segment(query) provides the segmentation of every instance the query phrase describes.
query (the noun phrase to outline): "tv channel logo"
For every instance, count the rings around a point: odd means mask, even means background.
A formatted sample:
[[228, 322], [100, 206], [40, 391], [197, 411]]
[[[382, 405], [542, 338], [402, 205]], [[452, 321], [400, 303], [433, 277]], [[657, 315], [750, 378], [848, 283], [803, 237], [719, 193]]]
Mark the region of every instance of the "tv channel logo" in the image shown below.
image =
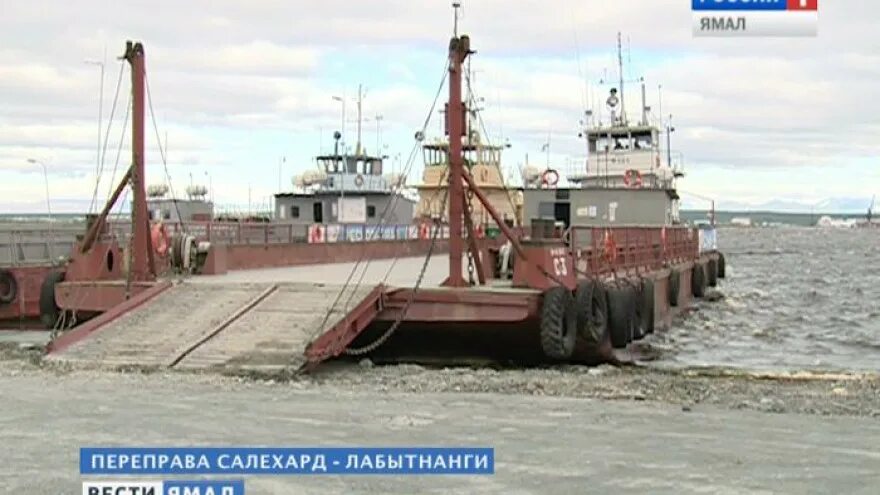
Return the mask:
[[695, 37], [814, 37], [818, 35], [818, 0], [691, 0], [693, 20], [693, 33]]
[[82, 495], [245, 495], [244, 480], [177, 480], [155, 481], [83, 481]]

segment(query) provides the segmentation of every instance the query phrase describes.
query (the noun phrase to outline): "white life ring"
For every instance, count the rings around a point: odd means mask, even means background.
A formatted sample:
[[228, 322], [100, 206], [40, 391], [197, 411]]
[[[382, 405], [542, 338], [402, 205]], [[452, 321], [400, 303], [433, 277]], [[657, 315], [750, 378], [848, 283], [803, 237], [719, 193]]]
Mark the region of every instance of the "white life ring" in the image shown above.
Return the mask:
[[556, 170], [552, 169], [548, 169], [541, 175], [541, 181], [543, 185], [551, 187], [555, 186], [559, 180], [559, 174]]

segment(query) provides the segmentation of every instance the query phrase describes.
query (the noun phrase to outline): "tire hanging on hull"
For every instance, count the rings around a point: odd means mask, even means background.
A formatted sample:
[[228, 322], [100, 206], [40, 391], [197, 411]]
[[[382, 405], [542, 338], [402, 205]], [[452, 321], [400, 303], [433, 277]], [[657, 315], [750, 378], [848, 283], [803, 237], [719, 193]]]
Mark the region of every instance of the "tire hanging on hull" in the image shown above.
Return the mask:
[[40, 319], [44, 327], [48, 329], [54, 329], [59, 319], [61, 311], [56, 302], [55, 295], [55, 289], [56, 285], [65, 280], [65, 273], [61, 271], [55, 271], [48, 273], [41, 286], [40, 293], [39, 307], [40, 311]]
[[707, 277], [707, 285], [710, 287], [716, 287], [718, 278], [717, 275], [717, 261], [714, 259], [710, 259], [707, 263], [706, 267]]
[[644, 277], [641, 281], [641, 287], [638, 295], [639, 299], [638, 306], [638, 323], [640, 327], [640, 333], [642, 337], [654, 333], [655, 327], [655, 322], [654, 318], [655, 308], [654, 299], [655, 295], [654, 290], [654, 280]]
[[609, 330], [611, 337], [612, 344], [614, 348], [624, 348], [633, 338], [635, 323], [635, 302], [636, 300], [634, 291], [631, 287], [623, 285], [610, 287], [608, 291], [608, 302]]
[[18, 291], [18, 285], [14, 274], [8, 270], [0, 269], [0, 305], [10, 304], [16, 299]]
[[677, 307], [679, 303], [680, 288], [681, 280], [681, 275], [679, 271], [675, 269], [671, 269], [668, 281], [668, 302], [670, 306]]
[[575, 312], [573, 296], [567, 288], [560, 286], [550, 288], [544, 292], [542, 304], [540, 326], [540, 339], [543, 352], [549, 358], [557, 360], [567, 360], [573, 355], [577, 333], [577, 320]]
[[587, 280], [579, 283], [575, 293], [575, 307], [577, 331], [579, 338], [589, 347], [596, 348], [607, 338], [608, 328], [608, 317], [606, 289], [600, 281]]
[[698, 262], [693, 265], [691, 273], [691, 282], [692, 294], [694, 297], [701, 298], [705, 296], [706, 282], [705, 266]]

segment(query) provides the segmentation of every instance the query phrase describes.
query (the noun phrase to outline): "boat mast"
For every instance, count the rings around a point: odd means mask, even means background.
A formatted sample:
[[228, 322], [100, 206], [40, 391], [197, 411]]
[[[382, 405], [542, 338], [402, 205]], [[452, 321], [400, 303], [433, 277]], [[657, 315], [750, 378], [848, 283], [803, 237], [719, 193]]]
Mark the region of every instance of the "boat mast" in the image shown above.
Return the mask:
[[454, 2], [454, 34], [449, 44], [449, 94], [448, 109], [446, 113], [448, 135], [449, 195], [448, 200], [450, 233], [449, 238], [449, 275], [444, 285], [463, 288], [466, 284], [462, 274], [463, 241], [462, 237], [463, 223], [463, 171], [462, 138], [465, 134], [464, 124], [466, 117], [463, 113], [464, 107], [461, 88], [463, 63], [470, 53], [469, 38], [466, 36], [458, 37], [457, 31], [459, 2]]
[[131, 257], [132, 261], [131, 275], [132, 279], [138, 281], [151, 280], [155, 273], [154, 262], [148, 233], [149, 229], [149, 221], [145, 193], [145, 56], [143, 44], [128, 42], [124, 58], [131, 64], [132, 88], [132, 158], [133, 168], [132, 187], [133, 199], [132, 222], [133, 241]]

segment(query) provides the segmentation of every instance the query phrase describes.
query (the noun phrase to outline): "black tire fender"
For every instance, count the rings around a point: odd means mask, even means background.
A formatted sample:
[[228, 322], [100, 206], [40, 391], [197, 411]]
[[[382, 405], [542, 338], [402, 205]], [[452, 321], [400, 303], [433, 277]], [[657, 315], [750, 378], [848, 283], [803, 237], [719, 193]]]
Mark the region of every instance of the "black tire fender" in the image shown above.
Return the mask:
[[584, 342], [593, 347], [597, 346], [607, 337], [608, 329], [608, 315], [606, 293], [605, 289], [601, 282], [590, 280], [580, 282], [575, 293], [575, 309], [578, 335]]
[[726, 275], [726, 263], [725, 256], [719, 252], [718, 254], [717, 271], [717, 275], [719, 279], [724, 279]]
[[675, 269], [671, 269], [668, 281], [668, 302], [670, 306], [674, 307], [678, 306], [681, 281], [681, 275], [679, 271]]
[[654, 280], [647, 278], [643, 278], [641, 282], [641, 288], [639, 292], [640, 301], [639, 308], [639, 322], [643, 335], [654, 333], [655, 327], [654, 312], [655, 314], [655, 305]]
[[14, 275], [10, 270], [0, 269], [0, 305], [6, 304], [10, 304], [16, 299], [18, 291], [18, 286], [17, 281]]
[[699, 262], [695, 262], [691, 272], [691, 281], [692, 295], [695, 297], [700, 298], [704, 297], [705, 293], [706, 285], [705, 266]]
[[710, 287], [716, 287], [718, 278], [717, 277], [717, 261], [713, 258], [708, 260], [706, 267], [707, 277], [707, 285]]
[[624, 348], [631, 341], [635, 322], [635, 301], [634, 292], [631, 287], [623, 285], [611, 287], [607, 290], [608, 309], [608, 320], [609, 332], [611, 336], [611, 340], [613, 348]]
[[574, 351], [577, 334], [577, 320], [572, 293], [566, 288], [562, 286], [556, 286], [544, 291], [541, 311], [540, 328], [540, 339], [543, 352], [547, 357], [558, 360], [570, 359]]
[[53, 330], [60, 316], [60, 309], [57, 305], [55, 297], [55, 286], [64, 280], [65, 276], [64, 272], [58, 271], [54, 271], [47, 274], [41, 285], [39, 305], [40, 313], [40, 319], [45, 328]]

